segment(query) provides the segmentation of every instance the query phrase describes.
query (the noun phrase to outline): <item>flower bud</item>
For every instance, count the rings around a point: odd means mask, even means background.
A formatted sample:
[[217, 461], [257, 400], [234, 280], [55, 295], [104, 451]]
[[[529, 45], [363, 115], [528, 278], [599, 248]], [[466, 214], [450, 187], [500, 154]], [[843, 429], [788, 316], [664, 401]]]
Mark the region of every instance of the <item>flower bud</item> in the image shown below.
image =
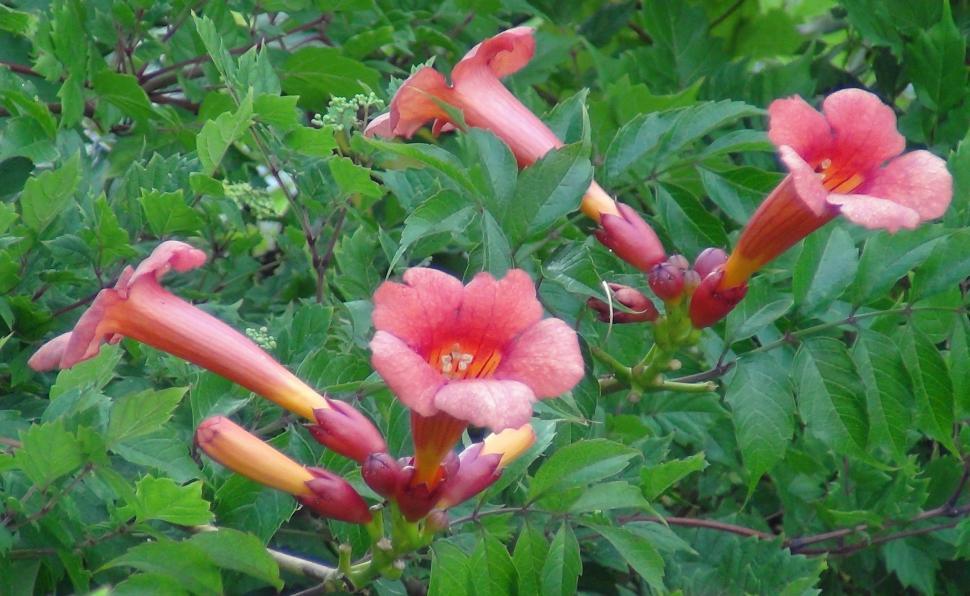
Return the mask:
[[679, 254], [675, 254], [668, 257], [667, 262], [682, 271], [686, 271], [690, 268], [690, 264], [688, 260], [684, 256]]
[[701, 279], [705, 278], [718, 267], [722, 265], [727, 261], [728, 255], [724, 250], [714, 247], [710, 247], [701, 252], [695, 260], [693, 268], [699, 275]]
[[440, 481], [432, 488], [425, 482], [412, 482], [415, 471], [414, 467], [409, 465], [403, 468], [403, 479], [394, 498], [402, 514], [408, 522], [414, 522], [423, 518], [433, 509], [438, 500], [442, 489], [445, 485], [447, 478]]
[[612, 320], [610, 305], [602, 300], [592, 297], [587, 300], [587, 305], [596, 312], [598, 319], [603, 322], [624, 323], [633, 323], [649, 321], [654, 321], [659, 315], [658, 311], [650, 300], [636, 289], [620, 284], [612, 283], [608, 284], [613, 300], [633, 312], [627, 312], [617, 309], [612, 309]]
[[392, 497], [397, 491], [404, 479], [402, 468], [393, 457], [386, 453], [372, 453], [362, 465], [361, 471], [362, 477], [366, 484], [378, 494], [386, 498]]
[[665, 251], [659, 239], [654, 231], [640, 216], [634, 209], [622, 203], [615, 203], [621, 215], [603, 213], [600, 220], [602, 228], [596, 232], [596, 237], [603, 245], [612, 250], [618, 256], [640, 270], [646, 272], [653, 266], [665, 258]]
[[439, 509], [435, 509], [427, 516], [425, 522], [427, 528], [436, 533], [439, 533], [447, 530], [450, 524], [449, 516], [447, 512]]
[[697, 287], [701, 284], [702, 278], [696, 270], [689, 270], [684, 273], [684, 287], [683, 291], [688, 295], [692, 295], [696, 291]]
[[362, 524], [370, 522], [372, 518], [368, 505], [356, 491], [344, 478], [321, 468], [306, 468], [314, 477], [305, 483], [313, 495], [297, 497], [299, 501], [316, 512], [325, 517], [353, 523]]
[[648, 282], [651, 289], [657, 296], [666, 302], [670, 302], [678, 299], [683, 292], [684, 286], [684, 271], [674, 264], [668, 262], [658, 264], [651, 268], [648, 275]]
[[490, 433], [483, 441], [482, 455], [495, 454], [502, 455], [498, 468], [503, 468], [521, 456], [533, 446], [536, 440], [536, 435], [533, 428], [529, 423], [517, 428], [509, 428], [497, 433]]
[[443, 509], [455, 506], [467, 500], [482, 491], [496, 481], [500, 475], [498, 468], [501, 458], [501, 454], [481, 454], [485, 443], [477, 443], [463, 451], [459, 458], [459, 466], [455, 475], [449, 478], [441, 494], [437, 507]]
[[383, 436], [370, 420], [354, 407], [342, 401], [327, 399], [329, 408], [317, 408], [313, 412], [318, 424], [307, 427], [316, 440], [330, 449], [362, 464], [370, 454], [386, 452], [387, 448]]
[[732, 288], [721, 289], [717, 288], [725, 272], [722, 268], [718, 268], [704, 279], [694, 292], [692, 296], [689, 308], [689, 313], [693, 326], [699, 329], [713, 325], [725, 317], [744, 297], [747, 291], [747, 284]]

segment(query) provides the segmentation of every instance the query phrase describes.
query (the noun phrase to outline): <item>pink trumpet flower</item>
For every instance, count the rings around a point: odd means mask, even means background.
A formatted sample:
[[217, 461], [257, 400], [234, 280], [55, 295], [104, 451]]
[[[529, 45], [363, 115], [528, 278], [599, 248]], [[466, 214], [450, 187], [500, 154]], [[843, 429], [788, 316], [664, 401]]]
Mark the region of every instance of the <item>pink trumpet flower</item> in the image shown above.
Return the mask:
[[946, 210], [952, 198], [952, 179], [944, 160], [922, 149], [902, 154], [906, 140], [897, 132], [895, 113], [873, 94], [859, 89], [846, 89], [832, 94], [823, 101], [821, 114], [798, 96], [774, 101], [769, 107], [769, 138], [777, 146], [782, 161], [790, 172], [763, 202], [744, 229], [736, 247], [725, 264], [718, 289], [736, 288], [745, 283], [754, 272], [839, 214], [861, 226], [895, 232], [902, 228], [913, 229], [922, 222], [941, 216]]
[[486, 489], [499, 478], [503, 469], [510, 463], [519, 457], [534, 444], [536, 437], [533, 428], [528, 424], [516, 429], [507, 429], [499, 433], [494, 433], [485, 438], [483, 442], [474, 444], [459, 454], [459, 467], [457, 473], [447, 482], [436, 507], [443, 509], [455, 506], [471, 498]]
[[[465, 122], [468, 126], [490, 130], [509, 146], [520, 167], [531, 165], [551, 150], [564, 145], [553, 132], [506, 88], [499, 79], [518, 71], [530, 61], [535, 51], [534, 29], [528, 27], [516, 27], [485, 40], [468, 52], [452, 71], [450, 86], [442, 74], [430, 67], [421, 68], [405, 81], [392, 99], [389, 112], [374, 119], [365, 130], [365, 135], [410, 137], [427, 122], [434, 121], [433, 130], [436, 134], [461, 124], [452, 120], [443, 104], [461, 111]], [[598, 222], [603, 214], [619, 215], [615, 202], [594, 180], [583, 199], [581, 208], [586, 215]]]
[[216, 318], [164, 289], [159, 280], [172, 269], [183, 272], [202, 266], [206, 259], [205, 253], [182, 242], [168, 241], [161, 244], [135, 268], [126, 267], [114, 288], [102, 290], [71, 331], [46, 343], [27, 362], [36, 371], [70, 367], [97, 354], [103, 342], [116, 343], [126, 336], [194, 363], [241, 385], [310, 420], [315, 420], [314, 409], [330, 407], [326, 400], [285, 368], [248, 338]]
[[529, 421], [535, 400], [558, 396], [574, 387], [584, 375], [584, 366], [576, 334], [565, 322], [554, 318], [544, 319], [532, 280], [522, 270], [510, 270], [501, 281], [486, 273], [478, 274], [466, 287], [454, 277], [433, 269], [413, 268], [405, 272], [402, 283], [384, 282], [375, 293], [373, 319], [377, 331], [371, 343], [373, 366], [397, 397], [412, 410], [412, 431], [415, 448], [415, 471], [410, 484], [424, 483], [433, 488], [441, 479], [440, 463], [449, 454], [467, 425], [486, 427], [496, 432], [522, 426]]
[[361, 524], [371, 521], [372, 517], [366, 502], [346, 480], [331, 472], [318, 468], [307, 468], [299, 464], [225, 417], [217, 416], [203, 420], [196, 432], [196, 443], [208, 456], [236, 473], [269, 487], [291, 494], [303, 504], [324, 517]]

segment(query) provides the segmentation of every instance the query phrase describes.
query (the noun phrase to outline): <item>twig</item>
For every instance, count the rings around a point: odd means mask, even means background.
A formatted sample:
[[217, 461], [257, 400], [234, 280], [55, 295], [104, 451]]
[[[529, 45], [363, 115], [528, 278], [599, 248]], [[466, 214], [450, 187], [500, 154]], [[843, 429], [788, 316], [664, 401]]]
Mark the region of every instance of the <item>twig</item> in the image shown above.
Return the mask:
[[[337, 569], [266, 547], [266, 551], [277, 563], [281, 568], [308, 578], [324, 582], [329, 582], [337, 580], [342, 577], [342, 573]], [[198, 533], [219, 531], [218, 527], [209, 525], [190, 526], [191, 531]]]
[[707, 30], [712, 30], [724, 21], [739, 8], [744, 2], [744, 0], [737, 0], [729, 7], [719, 16], [710, 22]]
[[0, 60], [0, 65], [12, 71], [17, 73], [40, 78], [44, 76], [30, 68], [29, 66], [11, 62]]

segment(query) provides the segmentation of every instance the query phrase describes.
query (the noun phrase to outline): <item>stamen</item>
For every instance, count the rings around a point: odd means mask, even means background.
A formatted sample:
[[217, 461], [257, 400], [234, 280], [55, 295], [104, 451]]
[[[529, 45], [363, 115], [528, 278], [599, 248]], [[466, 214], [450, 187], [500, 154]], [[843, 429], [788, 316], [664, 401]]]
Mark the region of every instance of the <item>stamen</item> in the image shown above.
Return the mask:
[[453, 358], [451, 354], [445, 354], [440, 357], [441, 363], [441, 372], [447, 374], [453, 372]]
[[459, 354], [458, 368], [457, 366], [459, 372], [464, 372], [468, 370], [470, 364], [473, 362], [474, 358], [471, 354], [463, 353]]

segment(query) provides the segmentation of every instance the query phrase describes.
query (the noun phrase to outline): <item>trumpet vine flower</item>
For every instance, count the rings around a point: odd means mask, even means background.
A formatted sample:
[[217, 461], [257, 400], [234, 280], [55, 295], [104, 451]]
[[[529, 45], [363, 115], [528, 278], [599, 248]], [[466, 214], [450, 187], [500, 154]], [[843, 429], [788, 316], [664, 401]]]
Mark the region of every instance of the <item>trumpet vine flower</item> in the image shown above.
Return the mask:
[[895, 113], [873, 94], [859, 89], [847, 89], [831, 94], [825, 99], [820, 113], [798, 96], [773, 101], [769, 108], [769, 139], [778, 147], [779, 155], [789, 173], [764, 201], [743, 230], [735, 249], [728, 259], [717, 287], [721, 290], [742, 286], [753, 273], [813, 231], [840, 214], [852, 222], [870, 229], [884, 229], [890, 232], [917, 227], [920, 223], [940, 216], [946, 211], [952, 196], [952, 179], [944, 160], [922, 149], [902, 154], [906, 140], [897, 132]]
[[200, 266], [207, 260], [204, 252], [179, 241], [165, 241], [135, 268], [127, 267], [114, 287], [102, 290], [71, 331], [46, 343], [29, 359], [29, 366], [38, 371], [69, 368], [82, 361], [97, 355], [103, 342], [116, 343], [126, 336], [196, 364], [241, 385], [310, 420], [316, 420], [313, 409], [330, 408], [328, 402], [245, 336], [218, 319], [167, 291], [159, 281], [171, 270], [185, 272]]
[[[450, 85], [439, 71], [429, 67], [419, 69], [402, 84], [391, 101], [389, 112], [374, 119], [365, 130], [365, 134], [385, 137], [400, 136], [409, 138], [426, 123], [433, 121], [433, 130], [436, 134], [462, 125], [453, 120], [445, 106], [459, 110], [467, 126], [490, 130], [507, 144], [521, 167], [531, 165], [551, 150], [563, 146], [562, 141], [506, 88], [500, 79], [521, 70], [531, 59], [535, 50], [534, 30], [529, 27], [515, 27], [485, 40], [470, 50], [452, 70]], [[616, 203], [594, 180], [583, 198], [581, 208], [586, 215], [599, 222], [602, 214], [619, 215]]]
[[574, 387], [584, 375], [584, 366], [576, 333], [563, 321], [553, 318], [544, 319], [532, 280], [522, 270], [510, 270], [501, 281], [486, 273], [479, 274], [466, 286], [454, 277], [433, 269], [413, 268], [405, 272], [402, 283], [384, 282], [374, 295], [373, 321], [377, 331], [370, 345], [373, 365], [395, 395], [412, 411], [412, 431], [415, 447], [414, 475], [409, 483], [435, 487], [443, 478], [441, 464], [469, 424], [500, 432], [509, 428], [518, 428], [529, 422], [535, 400], [558, 396]]

